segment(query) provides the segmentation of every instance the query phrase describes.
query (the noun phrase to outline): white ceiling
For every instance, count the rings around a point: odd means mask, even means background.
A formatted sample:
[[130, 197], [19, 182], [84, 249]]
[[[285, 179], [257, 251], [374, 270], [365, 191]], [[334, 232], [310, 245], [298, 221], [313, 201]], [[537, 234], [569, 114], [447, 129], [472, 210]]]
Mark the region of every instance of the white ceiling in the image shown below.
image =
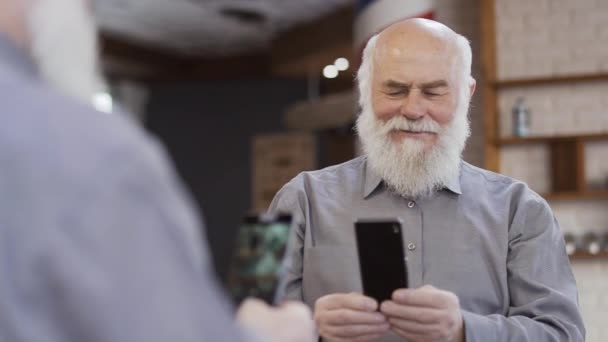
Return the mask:
[[[102, 30], [133, 40], [177, 50], [189, 54], [212, 56], [223, 56], [255, 51], [265, 48], [276, 34], [297, 24], [312, 20], [340, 7], [351, 4], [354, 0], [95, 0], [95, 13]], [[227, 8], [258, 12], [268, 19], [261, 22], [243, 22], [235, 18], [222, 15], [221, 10]]]

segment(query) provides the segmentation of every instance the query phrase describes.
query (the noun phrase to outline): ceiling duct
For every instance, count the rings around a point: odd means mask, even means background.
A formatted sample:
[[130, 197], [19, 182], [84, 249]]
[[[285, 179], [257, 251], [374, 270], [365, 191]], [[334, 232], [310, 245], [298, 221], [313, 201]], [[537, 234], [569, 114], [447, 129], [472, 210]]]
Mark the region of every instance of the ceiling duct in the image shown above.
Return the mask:
[[258, 10], [257, 9], [227, 6], [226, 6], [219, 9], [219, 13], [226, 18], [237, 21], [243, 24], [250, 25], [263, 25], [267, 23], [268, 19], [266, 15]]

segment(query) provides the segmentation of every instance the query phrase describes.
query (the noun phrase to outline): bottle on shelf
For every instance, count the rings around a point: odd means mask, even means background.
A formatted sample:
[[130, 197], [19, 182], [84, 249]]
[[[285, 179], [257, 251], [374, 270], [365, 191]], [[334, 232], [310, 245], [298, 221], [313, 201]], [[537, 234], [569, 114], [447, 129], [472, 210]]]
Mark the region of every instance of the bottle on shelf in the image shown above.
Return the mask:
[[520, 96], [518, 97], [514, 106], [512, 110], [513, 120], [513, 135], [517, 137], [525, 137], [529, 135], [530, 131], [530, 112], [527, 106], [526, 106], [524, 98]]

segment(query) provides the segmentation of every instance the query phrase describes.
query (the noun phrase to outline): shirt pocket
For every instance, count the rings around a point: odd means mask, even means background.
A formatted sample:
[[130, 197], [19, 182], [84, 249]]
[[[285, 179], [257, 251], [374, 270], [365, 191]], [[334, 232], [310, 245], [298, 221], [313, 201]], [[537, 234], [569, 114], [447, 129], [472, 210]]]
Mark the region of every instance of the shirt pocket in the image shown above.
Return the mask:
[[355, 246], [337, 246], [330, 245], [326, 246], [318, 246], [305, 248], [304, 253], [303, 276], [303, 295], [304, 301], [312, 307], [317, 299], [325, 295], [333, 293], [339, 293], [362, 292], [358, 256]]

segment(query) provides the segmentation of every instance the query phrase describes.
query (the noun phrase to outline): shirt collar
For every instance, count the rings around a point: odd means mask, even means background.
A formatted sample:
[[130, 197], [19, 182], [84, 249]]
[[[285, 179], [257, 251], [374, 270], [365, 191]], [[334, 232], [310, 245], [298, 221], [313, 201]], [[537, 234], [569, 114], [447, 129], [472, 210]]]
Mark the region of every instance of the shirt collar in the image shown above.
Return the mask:
[[[371, 167], [366, 157], [365, 161], [363, 188], [363, 198], [367, 198], [379, 187], [382, 182], [382, 178], [374, 172]], [[460, 170], [459, 173], [449, 181], [445, 188], [446, 189], [460, 196], [462, 193], [460, 178]], [[462, 163], [461, 161], [460, 169], [462, 169]]]
[[363, 186], [363, 197], [366, 198], [382, 183], [382, 178], [373, 171], [369, 162], [365, 157], [364, 179]]
[[0, 67], [6, 67], [8, 70], [32, 77], [37, 77], [38, 71], [31, 57], [26, 51], [19, 47], [3, 33], [0, 33]]
[[463, 163], [461, 160], [459, 171], [448, 183], [444, 188], [458, 195], [461, 195], [462, 193], [460, 176], [463, 165]]

